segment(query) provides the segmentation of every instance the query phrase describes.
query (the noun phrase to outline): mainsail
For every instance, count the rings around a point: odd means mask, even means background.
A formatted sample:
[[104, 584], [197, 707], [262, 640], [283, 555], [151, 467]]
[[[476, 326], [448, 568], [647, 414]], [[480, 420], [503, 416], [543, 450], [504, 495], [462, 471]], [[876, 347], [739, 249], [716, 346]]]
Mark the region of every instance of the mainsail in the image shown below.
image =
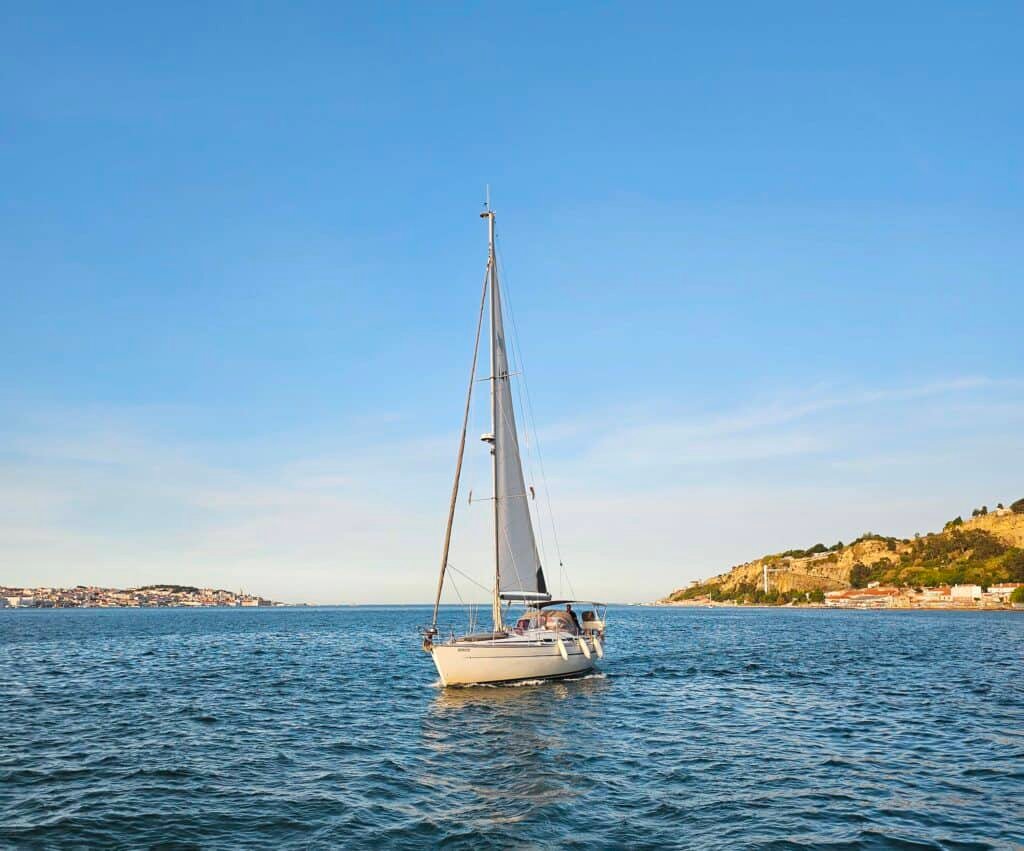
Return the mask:
[[502, 314], [502, 306], [495, 258], [491, 256], [491, 317], [493, 394], [492, 398], [496, 541], [499, 594], [506, 599], [548, 599], [546, 584], [537, 550], [522, 467], [514, 411]]

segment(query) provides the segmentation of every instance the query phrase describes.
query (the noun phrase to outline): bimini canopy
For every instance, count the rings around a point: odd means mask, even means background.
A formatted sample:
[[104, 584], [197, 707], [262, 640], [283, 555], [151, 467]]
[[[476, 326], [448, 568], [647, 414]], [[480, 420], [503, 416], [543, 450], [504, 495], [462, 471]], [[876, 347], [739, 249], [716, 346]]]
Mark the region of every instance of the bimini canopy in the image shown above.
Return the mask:
[[569, 599], [550, 599], [538, 605], [538, 608], [543, 608], [571, 603], [576, 604], [582, 604], [605, 607], [607, 604], [596, 601], [589, 600]]

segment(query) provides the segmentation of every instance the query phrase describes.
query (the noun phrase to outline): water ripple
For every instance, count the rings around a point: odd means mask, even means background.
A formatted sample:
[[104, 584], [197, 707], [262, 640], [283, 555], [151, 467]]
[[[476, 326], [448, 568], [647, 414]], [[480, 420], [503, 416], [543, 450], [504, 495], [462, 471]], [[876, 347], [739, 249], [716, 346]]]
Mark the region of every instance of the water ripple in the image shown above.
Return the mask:
[[414, 632], [425, 611], [414, 608], [289, 610], [0, 611], [0, 845], [37, 847], [300, 848], [367, 847], [424, 848], [550, 847], [979, 848], [1024, 847], [1020, 815], [1024, 810], [1024, 618], [1014, 613], [861, 612], [616, 609], [608, 656], [598, 674], [562, 683], [444, 690]]

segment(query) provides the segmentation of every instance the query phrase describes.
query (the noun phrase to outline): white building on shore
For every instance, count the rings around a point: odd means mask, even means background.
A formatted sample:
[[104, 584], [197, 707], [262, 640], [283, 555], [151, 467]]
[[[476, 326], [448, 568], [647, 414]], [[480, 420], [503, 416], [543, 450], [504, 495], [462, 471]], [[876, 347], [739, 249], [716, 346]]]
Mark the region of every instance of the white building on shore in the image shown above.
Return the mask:
[[951, 598], [955, 601], [979, 601], [982, 597], [983, 589], [978, 585], [954, 585], [951, 590]]

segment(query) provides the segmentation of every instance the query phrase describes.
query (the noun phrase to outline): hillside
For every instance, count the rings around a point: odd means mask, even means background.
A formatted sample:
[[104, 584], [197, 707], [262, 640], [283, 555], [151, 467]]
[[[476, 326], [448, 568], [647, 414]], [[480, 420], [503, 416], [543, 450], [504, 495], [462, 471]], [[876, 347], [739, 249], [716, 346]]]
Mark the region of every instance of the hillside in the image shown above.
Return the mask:
[[[678, 602], [700, 597], [751, 602], [783, 602], [822, 598], [823, 592], [867, 585], [875, 581], [886, 585], [927, 587], [968, 583], [986, 586], [1003, 581], [1024, 582], [1024, 500], [1019, 500], [1008, 509], [976, 510], [971, 519], [953, 518], [941, 531], [907, 540], [868, 533], [849, 544], [838, 543], [828, 548], [821, 543], [807, 549], [771, 554], [734, 567], [727, 572], [671, 593], [663, 602]], [[764, 592], [764, 568], [769, 570], [769, 593]]]

